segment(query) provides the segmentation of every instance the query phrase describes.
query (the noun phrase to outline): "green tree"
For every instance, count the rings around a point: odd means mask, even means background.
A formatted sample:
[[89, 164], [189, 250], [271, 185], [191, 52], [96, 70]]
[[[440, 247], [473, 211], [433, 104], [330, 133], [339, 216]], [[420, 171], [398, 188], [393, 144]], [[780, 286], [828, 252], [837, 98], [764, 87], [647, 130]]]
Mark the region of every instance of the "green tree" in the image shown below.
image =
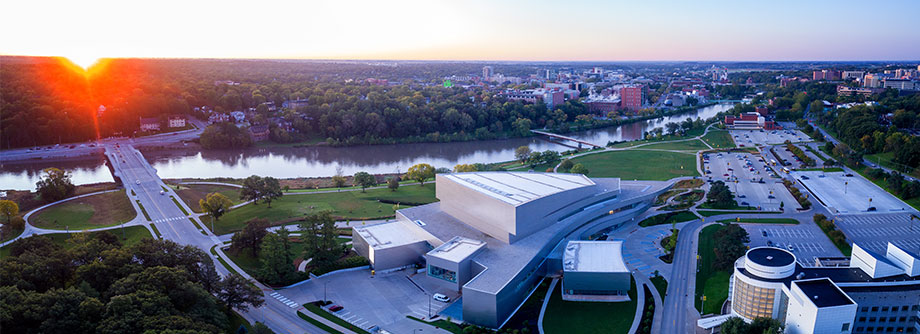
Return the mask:
[[271, 202], [276, 199], [283, 197], [283, 192], [281, 188], [279, 180], [273, 177], [264, 177], [263, 180], [262, 196], [262, 200], [267, 204], [268, 208], [271, 208]]
[[715, 248], [713, 249], [716, 258], [713, 262], [713, 266], [719, 270], [730, 270], [734, 262], [746, 253], [747, 249], [745, 244], [750, 241], [748, 233], [737, 224], [727, 224], [713, 235]]
[[44, 175], [42, 177], [36, 184], [37, 190], [43, 200], [47, 202], [51, 202], [58, 201], [73, 195], [75, 187], [71, 180], [71, 173], [57, 168], [47, 168], [43, 170]]
[[262, 198], [263, 194], [263, 179], [256, 175], [252, 175], [243, 180], [242, 187], [240, 190], [240, 198], [245, 201], [254, 201], [257, 205], [258, 200]]
[[232, 202], [225, 195], [218, 193], [209, 193], [205, 199], [199, 200], [199, 205], [202, 210], [206, 212], [215, 220], [219, 220], [220, 217], [231, 210]]
[[261, 322], [256, 322], [252, 327], [251, 334], [274, 334], [274, 332], [264, 324]]
[[579, 174], [588, 175], [589, 171], [583, 164], [579, 163], [578, 163], [573, 166], [572, 167], [569, 171], [571, 173]]
[[265, 229], [271, 225], [267, 219], [261, 218], [252, 218], [245, 223], [245, 227], [241, 230], [235, 233], [232, 237], [232, 242], [229, 250], [237, 254], [244, 249], [250, 249], [252, 257], [256, 257], [261, 245], [263, 239], [268, 232]]
[[19, 214], [19, 209], [18, 205], [14, 202], [10, 200], [0, 200], [0, 213], [6, 220], [7, 225], [10, 225], [12, 223], [12, 219]]
[[395, 191], [399, 188], [400, 184], [400, 181], [398, 176], [394, 176], [387, 179], [387, 186], [391, 191]]
[[453, 171], [453, 172], [457, 173], [468, 172], [473, 172], [477, 171], [477, 169], [475, 165], [471, 164], [458, 164], [454, 166]]
[[357, 172], [353, 177], [353, 182], [355, 186], [360, 186], [364, 193], [366, 188], [374, 186], [377, 182], [375, 177], [366, 172]]
[[269, 233], [263, 238], [260, 256], [262, 265], [259, 274], [259, 278], [265, 282], [272, 285], [289, 283], [298, 276], [293, 261], [286, 229], [282, 229], [277, 233]]
[[258, 308], [264, 303], [263, 294], [261, 290], [252, 284], [247, 279], [237, 273], [232, 273], [218, 283], [218, 291], [217, 296], [225, 305], [231, 309], [237, 309], [245, 312], [250, 306]]
[[410, 167], [407, 173], [408, 177], [417, 181], [423, 186], [425, 181], [435, 176], [435, 169], [430, 164], [421, 163]]
[[707, 198], [707, 202], [711, 207], [724, 209], [732, 207], [736, 205], [734, 201], [734, 196], [726, 184], [722, 181], [716, 181], [712, 183], [709, 191], [706, 196]]
[[525, 137], [531, 135], [530, 130], [532, 127], [533, 123], [530, 119], [524, 118], [518, 118], [511, 124], [518, 136]]
[[527, 162], [530, 158], [532, 153], [532, 150], [527, 146], [521, 146], [515, 149], [515, 158], [521, 162], [522, 164]]
[[564, 159], [560, 164], [558, 168], [558, 170], [563, 171], [567, 171], [571, 169], [574, 165], [574, 163], [569, 159]]
[[322, 271], [326, 271], [333, 267], [345, 248], [336, 241], [337, 233], [334, 220], [328, 210], [307, 216], [304, 221], [300, 226], [304, 242], [304, 258], [312, 258], [311, 265], [316, 268]]

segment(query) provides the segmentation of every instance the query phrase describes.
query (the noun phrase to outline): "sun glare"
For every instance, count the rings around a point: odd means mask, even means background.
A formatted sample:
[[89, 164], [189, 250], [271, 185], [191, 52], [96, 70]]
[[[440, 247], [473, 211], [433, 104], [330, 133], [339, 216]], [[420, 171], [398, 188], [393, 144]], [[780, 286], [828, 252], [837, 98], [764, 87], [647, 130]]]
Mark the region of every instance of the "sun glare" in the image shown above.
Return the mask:
[[99, 57], [92, 56], [86, 55], [81, 56], [70, 56], [66, 57], [69, 61], [85, 70], [89, 69], [90, 67], [94, 65], [99, 61]]

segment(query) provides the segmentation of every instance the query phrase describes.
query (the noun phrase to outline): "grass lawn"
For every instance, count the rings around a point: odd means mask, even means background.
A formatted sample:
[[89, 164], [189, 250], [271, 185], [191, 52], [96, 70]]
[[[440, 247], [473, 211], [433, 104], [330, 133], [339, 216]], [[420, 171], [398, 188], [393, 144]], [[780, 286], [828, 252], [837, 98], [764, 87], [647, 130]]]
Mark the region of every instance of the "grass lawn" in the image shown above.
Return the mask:
[[677, 212], [671, 212], [650, 217], [645, 219], [639, 223], [639, 226], [646, 227], [664, 224], [671, 224], [672, 222], [676, 223], [694, 220], [699, 218], [696, 215], [689, 211], [679, 211]]
[[[423, 186], [416, 185], [408, 186], [401, 186], [396, 192], [385, 188], [379, 189], [368, 189], [364, 194], [360, 191], [349, 191], [305, 194], [301, 195], [286, 195], [279, 199], [273, 201], [270, 209], [265, 203], [255, 204], [249, 204], [233, 210], [221, 217], [219, 221], [215, 222], [215, 234], [224, 234], [240, 230], [244, 227], [246, 221], [255, 217], [267, 219], [275, 224], [294, 221], [306, 215], [326, 210], [330, 210], [337, 219], [344, 220], [356, 220], [377, 219], [391, 217], [395, 214], [395, 203], [399, 202], [403, 208], [412, 205], [432, 203], [436, 201], [434, 184], [430, 183]], [[206, 223], [207, 227], [210, 228], [210, 224]], [[204, 218], [205, 222], [210, 218]]]
[[425, 321], [420, 319], [413, 316], [406, 316], [407, 318], [436, 327], [436, 328], [445, 330], [454, 334], [463, 334], [463, 329], [461, 326], [449, 321], [443, 319], [430, 322]]
[[335, 323], [339, 325], [355, 332], [359, 334], [369, 334], [369, 332], [351, 324], [322, 309], [318, 306], [311, 303], [307, 303], [302, 305], [309, 311]]
[[117, 225], [131, 220], [137, 215], [124, 190], [121, 190], [72, 200], [51, 206], [36, 213], [30, 220], [30, 224], [40, 228], [82, 230]]
[[210, 193], [220, 193], [226, 196], [235, 204], [240, 203], [240, 189], [234, 187], [217, 185], [201, 184], [191, 184], [187, 185], [179, 185], [179, 190], [175, 191], [183, 201], [195, 212], [199, 213], [204, 212], [200, 209], [199, 200], [203, 199]]
[[739, 219], [725, 219], [717, 221], [723, 223], [745, 223], [768, 224], [785, 224], [796, 225], [800, 223], [796, 219], [788, 218], [741, 218]]
[[905, 166], [899, 164], [893, 161], [894, 155], [893, 151], [886, 153], [880, 153], [867, 155], [863, 156], [870, 161], [890, 169], [900, 171], [908, 175], [912, 176], [916, 178], [920, 178], [920, 168], [915, 169], [908, 167], [905, 171]]
[[251, 325], [240, 315], [235, 311], [231, 310], [227, 315], [229, 324], [227, 329], [224, 333], [231, 334], [235, 334], [240, 326], [243, 326], [249, 333], [251, 330]]
[[723, 208], [719, 208], [713, 207], [710, 203], [706, 202], [704, 202], [697, 207], [700, 209], [705, 209], [726, 210], [756, 210], [756, 208], [755, 207], [747, 206], [739, 206], [735, 204], [729, 207]]
[[321, 322], [316, 320], [309, 316], [299, 311], [298, 310], [297, 315], [304, 320], [318, 327], [324, 331], [328, 333], [336, 334], [341, 333], [341, 332], [334, 329], [328, 326]]
[[713, 237], [716, 232], [723, 228], [723, 224], [715, 224], [703, 228], [699, 235], [698, 253], [699, 257], [698, 264], [699, 269], [696, 275], [696, 291], [695, 306], [699, 311], [702, 303], [701, 298], [704, 294], [707, 299], [700, 314], [720, 314], [722, 305], [727, 298], [730, 272], [717, 270], [713, 268], [713, 262], [715, 259]]
[[[728, 214], [738, 214], [739, 212], [735, 211], [729, 211], [707, 210], [698, 210], [697, 213], [705, 217], [709, 217], [714, 216]], [[783, 213], [778, 211], [758, 211], [754, 212], [740, 212], [745, 214], [778, 214]]]
[[4, 224], [0, 228], [0, 234], [2, 234], [2, 238], [0, 238], [0, 242], [5, 242], [12, 239], [17, 237], [23, 233], [25, 228], [21, 228], [15, 229], [10, 226], [11, 225]]
[[710, 149], [702, 141], [696, 139], [692, 140], [683, 141], [675, 142], [666, 142], [642, 146], [641, 149], [649, 149], [668, 150], [695, 151], [705, 150]]
[[[124, 246], [130, 246], [138, 243], [143, 239], [153, 238], [149, 231], [143, 226], [130, 226], [125, 228], [123, 233], [121, 228], [110, 230], [108, 231], [116, 236], [117, 236]], [[70, 249], [77, 245], [72, 242], [67, 242], [70, 240], [73, 233], [55, 233], [53, 234], [45, 234], [44, 236], [50, 237], [53, 242], [61, 246], [65, 249]], [[9, 254], [10, 244], [0, 248], [0, 258], [8, 256]], [[85, 232], [91, 235], [101, 232]], [[125, 238], [121, 238], [124, 232]], [[77, 233], [84, 233], [82, 232], [74, 232]]]
[[[224, 252], [227, 257], [236, 264], [248, 274], [255, 277], [257, 273], [261, 268], [261, 258], [252, 256], [249, 249], [245, 249], [238, 254], [234, 254], [228, 250]], [[304, 243], [300, 241], [298, 236], [297, 241], [291, 240], [291, 249], [295, 259], [301, 258], [304, 248]], [[337, 237], [336, 240], [341, 244], [352, 240], [348, 238]]]
[[666, 294], [668, 283], [663, 276], [656, 276], [651, 278], [650, 279], [650, 280], [653, 284], [658, 292], [661, 298], [663, 303], [666, 296]]
[[718, 149], [721, 148], [732, 148], [736, 146], [729, 132], [727, 131], [711, 131], [701, 138], [704, 141], [714, 148]]
[[543, 322], [545, 333], [549, 334], [564, 333], [568, 334], [587, 333], [627, 333], [631, 326], [637, 308], [637, 295], [635, 282], [631, 280], [629, 295], [631, 300], [627, 302], [606, 303], [594, 302], [579, 302], [563, 301], [561, 297], [561, 284], [557, 284], [556, 288], [552, 291]]
[[686, 176], [695, 176], [699, 175], [696, 170], [696, 159], [694, 154], [654, 151], [645, 151], [637, 149], [635, 150], [605, 152], [573, 158], [573, 163], [582, 163], [589, 171], [589, 177], [618, 177], [624, 180], [667, 180], [675, 177]]

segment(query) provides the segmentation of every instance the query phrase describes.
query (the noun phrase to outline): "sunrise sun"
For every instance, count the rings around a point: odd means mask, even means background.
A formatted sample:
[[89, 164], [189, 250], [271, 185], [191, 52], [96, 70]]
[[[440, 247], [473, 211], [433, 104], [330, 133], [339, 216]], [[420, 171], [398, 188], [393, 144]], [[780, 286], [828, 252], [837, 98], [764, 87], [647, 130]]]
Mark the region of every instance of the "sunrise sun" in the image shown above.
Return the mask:
[[99, 61], [99, 57], [88, 55], [83, 55], [79, 56], [71, 56], [65, 57], [74, 64], [84, 69], [84, 70], [88, 69]]

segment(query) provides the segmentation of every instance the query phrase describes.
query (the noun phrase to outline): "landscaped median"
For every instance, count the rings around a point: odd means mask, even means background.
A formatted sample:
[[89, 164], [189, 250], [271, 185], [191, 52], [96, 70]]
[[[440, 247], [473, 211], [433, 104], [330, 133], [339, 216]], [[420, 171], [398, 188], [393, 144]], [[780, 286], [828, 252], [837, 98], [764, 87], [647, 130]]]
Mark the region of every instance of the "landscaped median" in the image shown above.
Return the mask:
[[[731, 236], [725, 234], [732, 224], [713, 224], [702, 229], [698, 238], [698, 258], [696, 278], [696, 286], [695, 307], [703, 314], [721, 314], [721, 308], [728, 295], [729, 280], [731, 273], [724, 262], [719, 268], [715, 250], [718, 246], [726, 257], [732, 257], [730, 249], [723, 249], [726, 245], [719, 245], [718, 236], [724, 236], [721, 240], [732, 239], [735, 252], [743, 253], [743, 245], [746, 240], [737, 240]], [[733, 228], [746, 236], [746, 232], [735, 224]], [[730, 267], [731, 263], [726, 263]], [[705, 295], [705, 301], [702, 300]]]
[[124, 190], [119, 190], [73, 199], [52, 205], [31, 215], [29, 223], [38, 228], [63, 230], [65, 229], [76, 230], [91, 229], [117, 225], [130, 221], [135, 218], [137, 214]]
[[798, 220], [790, 218], [738, 218], [734, 219], [725, 219], [717, 221], [723, 223], [741, 223], [764, 224], [784, 224], [795, 225], [800, 224]]
[[784, 213], [779, 211], [731, 211], [709, 210], [698, 210], [697, 213], [704, 217], [710, 217], [720, 215], [743, 214], [779, 214]]
[[696, 215], [689, 211], [678, 211], [676, 212], [670, 212], [649, 217], [643, 220], [639, 224], [639, 226], [644, 227], [666, 224], [676, 223], [694, 220], [699, 219]]

